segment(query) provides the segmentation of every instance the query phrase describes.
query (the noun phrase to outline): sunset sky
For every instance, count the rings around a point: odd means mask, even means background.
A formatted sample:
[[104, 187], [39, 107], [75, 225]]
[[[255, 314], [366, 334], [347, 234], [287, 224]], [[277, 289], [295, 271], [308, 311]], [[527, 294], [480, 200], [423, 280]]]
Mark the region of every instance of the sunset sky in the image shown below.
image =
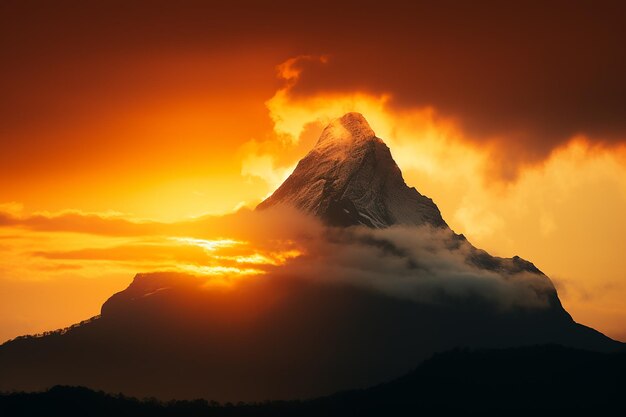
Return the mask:
[[626, 342], [626, 86], [626, 29], [623, 6], [555, 2], [550, 6], [516, 8], [504, 3], [413, 5], [362, 1], [351, 5], [320, 1], [304, 6], [296, 2], [121, 1], [4, 1], [0, 6], [0, 306], [0, 342], [19, 335], [63, 327], [98, 314], [102, 302], [127, 286], [136, 272], [165, 268], [214, 274], [251, 274], [298, 254], [298, 248], [286, 244], [258, 247], [238, 230], [250, 225], [221, 215], [253, 207], [275, 189], [313, 145], [327, 122], [349, 111], [360, 111], [390, 148], [408, 184], [434, 200], [451, 228], [494, 255], [529, 259], [555, 282], [564, 305], [575, 320]]

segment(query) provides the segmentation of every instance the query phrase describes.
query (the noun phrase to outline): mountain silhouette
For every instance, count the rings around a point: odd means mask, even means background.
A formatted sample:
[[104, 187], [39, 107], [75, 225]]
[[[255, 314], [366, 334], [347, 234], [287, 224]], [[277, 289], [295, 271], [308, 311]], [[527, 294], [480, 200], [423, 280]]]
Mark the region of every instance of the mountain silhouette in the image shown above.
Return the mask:
[[[406, 185], [388, 147], [375, 135], [361, 114], [350, 113], [330, 123], [314, 148], [298, 165], [291, 176], [258, 209], [261, 213], [289, 205], [323, 220], [328, 226], [327, 237], [341, 248], [347, 236], [357, 241], [359, 253], [365, 248], [378, 250], [380, 262], [387, 261], [398, 268], [374, 279], [368, 270], [339, 269], [330, 276], [302, 280], [297, 269], [277, 268], [260, 279], [246, 281], [231, 289], [206, 289], [206, 278], [170, 272], [138, 274], [127, 289], [112, 296], [102, 307], [101, 315], [80, 325], [41, 337], [21, 337], [0, 346], [0, 390], [40, 390], [56, 385], [77, 385], [140, 397], [177, 398], [208, 398], [224, 401], [309, 398], [348, 389], [363, 388], [401, 376], [434, 353], [458, 347], [491, 348], [554, 344], [610, 353], [624, 345], [574, 321], [564, 309], [550, 280], [531, 263], [518, 257], [500, 259], [472, 246], [463, 236], [450, 231], [433, 201]], [[437, 290], [429, 300], [421, 299], [422, 293], [393, 286], [395, 270], [403, 274], [401, 284], [425, 281], [451, 258], [463, 273], [450, 282], [459, 287], [473, 281], [479, 283], [461, 297]], [[403, 239], [421, 233], [429, 238], [424, 250], [416, 257], [391, 238], [368, 234], [359, 230], [404, 232]], [[493, 286], [531, 294], [540, 304], [514, 303], [503, 307]], [[444, 268], [429, 291], [447, 279]], [[433, 267], [427, 261], [439, 255]], [[343, 274], [357, 275], [346, 281]], [[368, 280], [366, 285], [359, 285], [359, 279]], [[367, 260], [351, 255], [359, 263]], [[316, 261], [322, 267], [325, 258]]]

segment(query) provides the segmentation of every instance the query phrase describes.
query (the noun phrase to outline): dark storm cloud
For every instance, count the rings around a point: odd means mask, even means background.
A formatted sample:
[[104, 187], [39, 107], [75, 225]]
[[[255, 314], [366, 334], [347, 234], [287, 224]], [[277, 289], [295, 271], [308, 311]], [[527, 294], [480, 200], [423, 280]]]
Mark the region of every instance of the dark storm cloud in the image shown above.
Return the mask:
[[412, 2], [315, 3], [307, 6], [296, 2], [170, 2], [158, 1], [32, 2], [2, 2], [0, 51], [4, 64], [1, 70], [1, 90], [8, 92], [0, 113], [5, 130], [10, 123], [31, 123], [44, 116], [38, 109], [37, 87], [46, 88], [49, 73], [72, 63], [66, 79], [61, 70], [53, 81], [63, 84], [76, 74], [95, 65], [105, 72], [130, 63], [136, 54], [160, 55], [171, 49], [205, 52], [220, 50], [237, 51], [240, 47], [269, 48], [283, 59], [304, 54], [324, 54], [330, 58], [325, 65], [305, 61], [301, 78], [291, 91], [296, 96], [356, 90], [392, 94], [392, 104], [400, 109], [432, 105], [443, 115], [456, 118], [470, 139], [499, 141], [505, 162], [538, 160], [572, 136], [580, 133], [607, 144], [626, 141], [626, 25], [622, 24], [626, 9], [622, 2], [554, 2], [520, 6], [499, 2], [438, 2], [436, 6]]
[[391, 94], [393, 106], [398, 110], [432, 106], [443, 116], [455, 118], [468, 138], [479, 143], [487, 141], [498, 143], [503, 165], [543, 159], [549, 152], [575, 135], [582, 134], [601, 144], [626, 143], [626, 50], [626, 25], [621, 24], [626, 6], [591, 3], [582, 6], [572, 3], [557, 5], [520, 8], [507, 3], [487, 6], [444, 7], [434, 10], [410, 10], [391, 18], [387, 15], [366, 20], [352, 33], [325, 52], [328, 58], [324, 64], [308, 60], [298, 63], [302, 71], [299, 80], [290, 90], [294, 98], [328, 92], [366, 91]]

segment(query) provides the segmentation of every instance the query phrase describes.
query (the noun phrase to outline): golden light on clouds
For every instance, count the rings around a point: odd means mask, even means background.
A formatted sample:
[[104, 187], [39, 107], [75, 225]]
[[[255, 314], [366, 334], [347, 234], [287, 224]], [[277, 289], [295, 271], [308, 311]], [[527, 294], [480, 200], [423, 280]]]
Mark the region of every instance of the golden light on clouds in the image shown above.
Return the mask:
[[[138, 272], [155, 271], [183, 272], [205, 277], [207, 287], [229, 287], [242, 279], [265, 275], [269, 268], [276, 268], [304, 254], [294, 240], [284, 237], [280, 230], [270, 241], [264, 237], [272, 235], [251, 225], [258, 220], [247, 211], [222, 217], [206, 217], [172, 223], [141, 221], [115, 213], [84, 213], [77, 211], [66, 211], [59, 213], [28, 213], [18, 203], [4, 204], [0, 216], [0, 281], [0, 339], [4, 340], [24, 333], [37, 333], [66, 326], [99, 313], [100, 306], [113, 294], [125, 288]], [[224, 231], [228, 231], [237, 238], [223, 238]], [[275, 229], [275, 223], [266, 226]]]
[[[500, 256], [518, 255], [533, 262], [556, 282], [562, 301], [575, 320], [626, 340], [626, 322], [623, 239], [626, 234], [626, 149], [617, 145], [601, 146], [598, 139], [574, 135], [543, 159], [522, 163], [507, 160], [500, 140], [474, 140], [457, 120], [431, 105], [420, 107], [397, 106], [393, 93], [359, 89], [319, 92], [295, 92], [303, 72], [302, 62], [325, 65], [333, 62], [333, 56], [296, 56], [278, 66], [278, 81], [273, 67], [284, 57], [247, 51], [244, 56], [222, 51], [210, 57], [178, 56], [179, 63], [152, 76], [167, 87], [157, 101], [136, 89], [136, 101], [122, 117], [114, 106], [126, 97], [117, 97], [97, 112], [101, 117], [74, 124], [72, 131], [61, 128], [42, 138], [52, 143], [57, 135], [66, 146], [53, 155], [42, 152], [30, 154], [36, 131], [15, 152], [14, 180], [4, 180], [0, 214], [0, 339], [66, 326], [98, 313], [101, 305], [111, 294], [126, 287], [135, 273], [156, 270], [174, 270], [203, 275], [227, 282], [232, 277], [253, 277], [305, 254], [290, 236], [275, 236], [276, 241], [264, 241], [241, 230], [274, 226], [234, 222], [194, 223], [205, 214], [229, 213], [244, 206], [253, 207], [279, 185], [314, 144], [326, 123], [348, 111], [362, 112], [378, 136], [387, 143], [408, 184], [435, 201], [449, 225], [479, 247]], [[128, 85], [155, 62], [145, 58], [121, 84]], [[515, 165], [516, 176], [502, 176], [497, 170]], [[282, 219], [284, 229], [303, 227]], [[194, 68], [189, 81], [183, 82], [187, 67]], [[251, 76], [251, 67], [268, 69]]]
[[201, 239], [189, 237], [173, 237], [169, 240], [182, 244], [196, 246], [200, 247], [209, 252], [213, 252], [220, 248], [226, 248], [235, 246], [245, 243], [230, 239], [223, 239], [211, 240]]

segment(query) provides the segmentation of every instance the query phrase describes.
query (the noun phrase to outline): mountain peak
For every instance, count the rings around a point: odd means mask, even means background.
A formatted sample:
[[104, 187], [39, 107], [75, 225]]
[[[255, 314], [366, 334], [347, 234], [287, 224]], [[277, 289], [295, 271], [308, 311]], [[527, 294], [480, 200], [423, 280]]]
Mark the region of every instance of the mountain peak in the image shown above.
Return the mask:
[[356, 146], [362, 145], [368, 141], [379, 140], [363, 115], [354, 111], [331, 121], [322, 132], [313, 150], [335, 159], [341, 158], [345, 157], [348, 151]]
[[277, 205], [289, 205], [317, 216], [332, 225], [345, 226], [361, 224], [371, 227], [386, 227], [396, 224], [420, 225], [427, 224], [438, 227], [446, 226], [436, 205], [428, 198], [406, 185], [399, 168], [393, 159], [389, 149], [382, 140], [377, 137], [362, 114], [353, 112], [332, 121], [323, 131], [315, 147], [300, 161], [292, 174], [272, 195], [257, 207], [261, 209]]
[[365, 118], [361, 113], [351, 112], [331, 121], [324, 131], [326, 135], [323, 133], [320, 138], [320, 141], [331, 134], [336, 137], [341, 138], [350, 138], [356, 140], [376, 137], [374, 132]]

